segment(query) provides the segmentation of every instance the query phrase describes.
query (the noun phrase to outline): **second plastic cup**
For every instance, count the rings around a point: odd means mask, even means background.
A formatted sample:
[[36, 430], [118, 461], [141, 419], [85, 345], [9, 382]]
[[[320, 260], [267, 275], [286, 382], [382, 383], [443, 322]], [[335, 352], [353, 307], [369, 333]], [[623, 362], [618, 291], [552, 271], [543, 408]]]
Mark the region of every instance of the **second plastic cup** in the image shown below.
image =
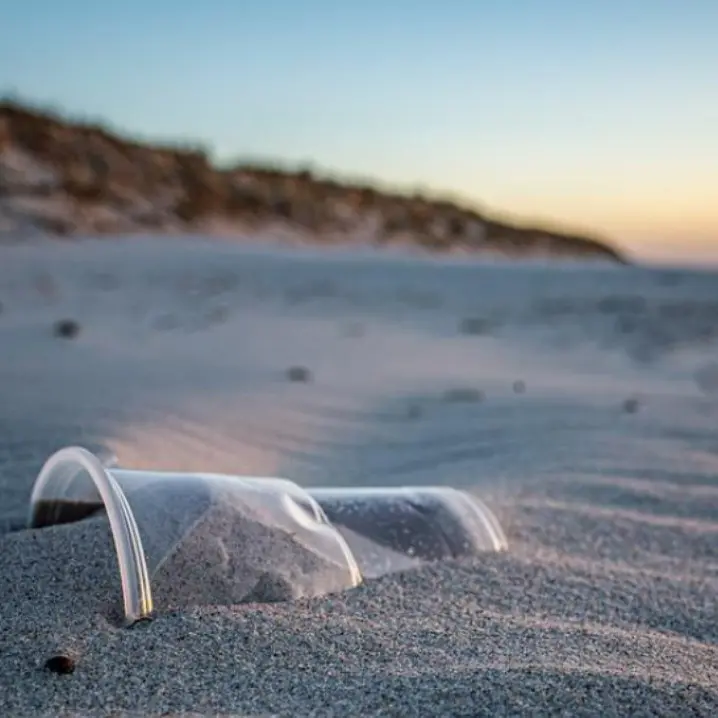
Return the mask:
[[357, 487], [308, 489], [309, 493], [319, 504], [332, 524], [342, 533], [353, 553], [364, 577], [369, 578], [413, 567], [428, 562], [473, 556], [483, 553], [504, 551], [509, 545], [497, 519], [487, 506], [475, 496], [450, 487]]

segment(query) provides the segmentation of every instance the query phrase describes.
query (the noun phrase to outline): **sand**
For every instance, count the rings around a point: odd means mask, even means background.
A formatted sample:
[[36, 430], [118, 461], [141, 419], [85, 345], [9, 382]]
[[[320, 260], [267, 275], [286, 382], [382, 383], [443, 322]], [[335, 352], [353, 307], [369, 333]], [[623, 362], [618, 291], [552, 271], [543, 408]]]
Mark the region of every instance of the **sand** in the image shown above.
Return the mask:
[[[303, 251], [298, 254], [202, 240], [104, 240], [3, 247], [0, 256], [0, 714], [4, 716], [197, 715], [361, 716], [630, 715], [718, 715], [718, 277], [705, 272], [645, 268], [519, 265]], [[22, 530], [32, 483], [45, 457], [69, 443], [116, 454], [122, 467], [282, 475], [303, 485], [444, 484], [473, 490], [498, 514], [510, 542], [506, 553], [440, 563], [370, 580], [358, 588], [321, 597], [264, 603], [198, 598], [198, 604], [159, 611], [155, 620], [122, 629], [116, 567], [104, 517], [33, 531]], [[75, 660], [74, 673], [60, 676], [42, 668], [48, 658], [65, 653]], [[55, 336], [54, 323], [67, 318], [80, 322], [76, 337]], [[290, 367], [306, 367], [305, 381], [289, 381]], [[197, 576], [188, 571], [189, 588], [199, 589]]]

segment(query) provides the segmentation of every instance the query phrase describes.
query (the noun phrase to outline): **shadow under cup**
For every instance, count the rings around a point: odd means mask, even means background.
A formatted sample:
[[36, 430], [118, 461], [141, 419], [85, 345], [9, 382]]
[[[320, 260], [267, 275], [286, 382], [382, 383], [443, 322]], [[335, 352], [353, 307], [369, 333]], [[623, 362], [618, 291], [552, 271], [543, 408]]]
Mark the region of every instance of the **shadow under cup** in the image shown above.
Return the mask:
[[125, 619], [128, 625], [153, 613], [156, 601], [164, 607], [179, 607], [204, 603], [220, 605], [320, 596], [358, 586], [365, 579], [415, 567], [426, 562], [506, 549], [506, 540], [498, 522], [488, 508], [469, 494], [449, 488], [305, 488], [282, 478], [231, 476], [218, 474], [141, 471], [104, 466], [96, 456], [81, 447], [67, 447], [52, 455], [42, 468], [32, 491], [28, 524], [33, 529], [82, 520], [102, 513], [107, 516], [119, 567]]

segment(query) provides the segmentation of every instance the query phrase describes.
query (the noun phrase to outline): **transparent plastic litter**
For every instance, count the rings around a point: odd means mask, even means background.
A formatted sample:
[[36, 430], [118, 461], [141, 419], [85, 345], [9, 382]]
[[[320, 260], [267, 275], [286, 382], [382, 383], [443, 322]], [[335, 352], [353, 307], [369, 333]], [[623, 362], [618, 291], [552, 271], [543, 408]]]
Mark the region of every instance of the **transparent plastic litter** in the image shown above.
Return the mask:
[[155, 608], [156, 583], [162, 586], [163, 603], [182, 606], [183, 592], [190, 585], [220, 603], [238, 603], [255, 595], [258, 601], [321, 595], [357, 586], [362, 577], [345, 539], [328, 521], [314, 499], [294, 483], [282, 479], [226, 476], [217, 474], [132, 471], [103, 465], [97, 457], [81, 447], [63, 448], [48, 459], [35, 482], [31, 498], [29, 526], [35, 528], [80, 520], [104, 510], [107, 515], [118, 560], [126, 622], [132, 623], [151, 614]]
[[416, 567], [426, 562], [505, 550], [507, 543], [498, 521], [484, 503], [464, 492], [445, 487], [369, 488], [304, 488], [284, 478], [119, 469], [113, 456], [101, 459], [82, 447], [67, 447], [48, 458], [33, 487], [28, 522], [30, 529], [72, 522], [102, 514], [107, 516], [118, 561], [125, 620], [129, 624], [152, 614], [158, 602], [163, 607], [205, 602], [215, 604], [269, 601], [318, 596], [354, 588], [365, 579]]
[[309, 489], [309, 493], [319, 504], [327, 517], [341, 532], [351, 549], [365, 578], [373, 578], [396, 571], [405, 570], [429, 562], [467, 557], [489, 552], [499, 552], [508, 549], [506, 537], [496, 517], [484, 503], [471, 494], [449, 487], [358, 487]]

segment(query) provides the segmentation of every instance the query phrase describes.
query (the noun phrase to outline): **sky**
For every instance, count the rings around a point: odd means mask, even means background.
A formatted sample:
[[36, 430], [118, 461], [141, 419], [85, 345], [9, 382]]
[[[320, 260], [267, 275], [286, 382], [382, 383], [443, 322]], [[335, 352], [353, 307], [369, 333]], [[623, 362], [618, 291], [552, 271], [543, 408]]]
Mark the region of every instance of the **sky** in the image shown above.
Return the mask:
[[542, 222], [607, 238], [637, 257], [718, 262], [718, 0], [285, 0], [122, 0], [2, 0], [0, 11], [0, 90], [85, 118], [105, 120], [118, 129], [148, 138], [198, 141], [210, 148], [216, 160], [253, 159], [313, 167], [348, 178], [364, 178], [410, 190], [420, 189], [454, 197], [499, 215]]

